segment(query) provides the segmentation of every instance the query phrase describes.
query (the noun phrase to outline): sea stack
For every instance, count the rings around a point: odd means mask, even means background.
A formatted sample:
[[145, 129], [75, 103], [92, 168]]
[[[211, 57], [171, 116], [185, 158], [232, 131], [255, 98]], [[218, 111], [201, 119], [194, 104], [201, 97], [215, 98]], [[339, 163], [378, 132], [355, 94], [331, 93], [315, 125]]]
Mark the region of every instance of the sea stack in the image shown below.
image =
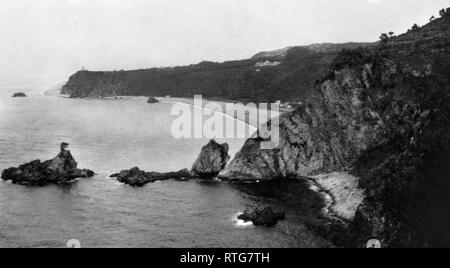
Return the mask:
[[223, 144], [218, 144], [215, 140], [211, 140], [207, 145], [203, 147], [201, 152], [198, 158], [194, 164], [192, 170], [201, 177], [215, 177], [223, 170], [230, 159], [230, 157], [228, 153], [229, 149], [229, 145], [227, 143]]
[[68, 143], [62, 143], [60, 152], [54, 159], [43, 162], [36, 160], [26, 164], [22, 165], [17, 168], [10, 168], [3, 171], [1, 177], [4, 181], [10, 181], [15, 184], [30, 186], [44, 186], [50, 184], [58, 184], [67, 183], [79, 178], [87, 178], [92, 177], [96, 174], [93, 171], [85, 169], [77, 169], [78, 164], [68, 150]]

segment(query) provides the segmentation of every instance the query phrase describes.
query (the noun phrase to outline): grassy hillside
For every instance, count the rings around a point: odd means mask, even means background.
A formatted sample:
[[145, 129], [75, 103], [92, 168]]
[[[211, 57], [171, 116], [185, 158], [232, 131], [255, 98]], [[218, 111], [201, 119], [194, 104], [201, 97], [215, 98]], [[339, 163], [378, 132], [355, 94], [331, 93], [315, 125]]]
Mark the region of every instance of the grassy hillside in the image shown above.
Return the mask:
[[195, 94], [201, 94], [205, 97], [238, 100], [267, 101], [304, 99], [309, 93], [311, 89], [327, 70], [328, 66], [341, 50], [347, 48], [366, 47], [374, 44], [362, 43], [350, 43], [346, 44], [327, 44], [287, 48], [279, 51], [259, 53], [250, 59], [220, 63], [204, 62], [194, 65], [170, 68], [158, 68], [129, 71], [99, 72], [81, 71], [71, 76], [68, 82], [63, 88], [62, 93], [70, 95], [75, 98], [92, 97], [102, 97], [120, 95], [158, 96], [191, 97]]

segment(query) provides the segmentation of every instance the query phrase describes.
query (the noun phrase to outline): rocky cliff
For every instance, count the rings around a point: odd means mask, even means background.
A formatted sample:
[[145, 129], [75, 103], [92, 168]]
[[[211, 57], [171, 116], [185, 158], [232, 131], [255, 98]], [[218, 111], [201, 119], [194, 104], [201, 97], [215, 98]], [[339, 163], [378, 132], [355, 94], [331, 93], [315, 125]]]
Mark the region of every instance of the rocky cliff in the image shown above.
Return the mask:
[[130, 71], [98, 72], [80, 71], [72, 76], [62, 89], [62, 94], [68, 94], [75, 98], [92, 97], [105, 97], [123, 95], [155, 96], [192, 97], [196, 94], [201, 94], [205, 97], [214, 98], [222, 98], [234, 100], [270, 101], [303, 99], [308, 96], [313, 85], [323, 75], [330, 63], [342, 49], [375, 45], [370, 43], [349, 43], [347, 44], [329, 44], [287, 48], [278, 53], [260, 53], [251, 59], [221, 63], [205, 62], [189, 66], [169, 68], [158, 68]]
[[[261, 139], [250, 139], [232, 161], [220, 175], [222, 179], [251, 181], [296, 178], [302, 178], [322, 184], [318, 177], [335, 172], [346, 173], [351, 176], [336, 176], [328, 190], [334, 197], [359, 190], [364, 191], [364, 196], [345, 220], [342, 229], [330, 229], [323, 232], [339, 245], [363, 247], [369, 239], [379, 239], [383, 246], [391, 247], [428, 246], [450, 246], [450, 169], [448, 164], [450, 151], [450, 18], [448, 14], [423, 27], [411, 31], [373, 48], [342, 51], [331, 64], [328, 74], [315, 87], [308, 102], [296, 111], [282, 116], [280, 123], [281, 144], [276, 150], [260, 150]], [[348, 181], [357, 177], [356, 187]], [[354, 206], [353, 202], [346, 197], [345, 201]]]

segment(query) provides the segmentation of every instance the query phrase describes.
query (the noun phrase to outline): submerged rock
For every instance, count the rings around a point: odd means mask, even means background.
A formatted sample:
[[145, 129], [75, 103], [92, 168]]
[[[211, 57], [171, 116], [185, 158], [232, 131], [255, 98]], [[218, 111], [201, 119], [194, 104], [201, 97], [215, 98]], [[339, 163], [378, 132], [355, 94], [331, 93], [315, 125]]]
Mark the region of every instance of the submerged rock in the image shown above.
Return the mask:
[[279, 222], [277, 221], [284, 220], [285, 218], [285, 214], [281, 212], [276, 212], [270, 207], [267, 207], [263, 208], [257, 208], [252, 211], [246, 211], [242, 214], [238, 216], [238, 219], [242, 220], [245, 222], [251, 222], [256, 226], [273, 227]]
[[14, 98], [21, 97], [27, 97], [25, 93], [20, 93], [22, 92], [18, 93], [14, 93], [12, 97]]
[[153, 182], [166, 180], [173, 179], [183, 181], [191, 179], [196, 177], [196, 175], [186, 169], [176, 172], [163, 173], [153, 172], [146, 172], [141, 170], [137, 167], [128, 170], [124, 170], [119, 173], [109, 176], [112, 178], [117, 178], [118, 181], [134, 187], [141, 187], [149, 183], [153, 183]]
[[193, 166], [192, 171], [202, 177], [214, 177], [218, 175], [225, 167], [230, 158], [228, 154], [229, 148], [229, 144], [218, 144], [215, 140], [211, 140], [207, 145], [203, 147], [201, 153], [196, 161]]
[[70, 153], [70, 151], [62, 150], [54, 159], [43, 162], [36, 160], [26, 164], [22, 165], [17, 168], [10, 168], [3, 171], [1, 177], [4, 181], [10, 181], [15, 184], [30, 186], [44, 186], [48, 184], [57, 184], [69, 182], [79, 178], [87, 178], [92, 177], [96, 174], [93, 171], [85, 169], [77, 169], [77, 163]]

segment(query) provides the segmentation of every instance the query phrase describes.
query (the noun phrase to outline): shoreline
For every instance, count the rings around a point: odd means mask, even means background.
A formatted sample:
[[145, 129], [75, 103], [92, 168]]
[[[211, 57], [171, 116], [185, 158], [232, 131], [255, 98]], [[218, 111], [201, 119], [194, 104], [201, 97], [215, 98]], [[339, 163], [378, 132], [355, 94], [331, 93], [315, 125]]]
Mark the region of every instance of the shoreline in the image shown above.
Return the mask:
[[305, 178], [310, 185], [310, 189], [322, 196], [326, 206], [323, 209], [324, 216], [333, 220], [337, 220], [343, 223], [349, 222], [354, 219], [357, 209], [363, 202], [365, 198], [365, 194], [363, 190], [359, 188], [359, 178], [355, 177], [348, 173], [344, 172], [333, 172], [335, 173], [323, 174], [314, 176], [306, 177]]
[[[342, 189], [333, 189], [333, 182], [339, 178], [340, 174], [328, 174], [303, 178], [310, 185], [310, 189], [321, 196], [325, 205], [321, 210], [321, 215], [330, 221], [337, 222], [344, 225], [351, 220], [356, 212], [356, 206], [349, 200], [344, 200], [340, 199], [340, 196], [348, 194], [349, 192]], [[203, 100], [203, 107], [196, 106], [194, 103], [194, 99], [186, 98], [171, 98], [159, 97], [155, 98], [162, 103], [181, 103], [189, 105], [195, 108], [202, 108], [209, 103], [214, 102], [219, 103], [223, 108], [226, 102]], [[112, 101], [117, 100], [136, 101], [141, 102], [146, 101], [148, 97], [140, 96], [114, 96], [116, 97], [94, 98], [82, 98], [81, 100], [85, 99], [92, 100], [107, 100]], [[256, 131], [257, 127], [252, 126], [247, 122], [240, 119], [237, 115], [233, 116], [222, 111], [217, 110], [212, 112], [217, 113], [232, 119], [246, 124], [251, 127]], [[108, 174], [102, 172], [96, 175], [97, 178], [106, 178]], [[58, 95], [56, 96], [42, 95], [46, 97], [66, 98], [70, 98], [65, 95]], [[221, 183], [233, 183], [226, 181], [220, 180]], [[259, 182], [250, 182], [249, 184], [255, 184]], [[355, 199], [357, 204], [359, 199]], [[310, 230], [320, 235], [320, 233]], [[327, 237], [322, 237], [328, 241]]]
[[[161, 103], [183, 104], [187, 104], [195, 108], [199, 108], [206, 109], [204, 106], [210, 103], [218, 103], [222, 108], [222, 110], [209, 110], [214, 113], [218, 113], [224, 116], [245, 124], [249, 126], [252, 133], [256, 132], [259, 126], [251, 124], [250, 119], [246, 118], [245, 119], [241, 118], [236, 113], [232, 115], [226, 112], [225, 105], [229, 103], [237, 104], [238, 102], [232, 101], [228, 102], [225, 100], [219, 100], [203, 99], [203, 107], [199, 107], [195, 106], [194, 102], [194, 98], [183, 98], [169, 97], [171, 98], [163, 97], [154, 97]], [[118, 101], [122, 100], [139, 101], [145, 101], [149, 98], [145, 96], [113, 96], [109, 97], [103, 97], [101, 98], [97, 97], [75, 98], [73, 99], [88, 100], [99, 100]], [[69, 95], [63, 94], [53, 95], [55, 94], [47, 94], [44, 91], [41, 96], [48, 97], [71, 99]], [[279, 116], [286, 112], [281, 111], [274, 116]], [[257, 109], [254, 113], [257, 114], [260, 109], [258, 106]], [[269, 120], [273, 118], [272, 116]]]
[[[250, 120], [247, 121], [247, 118], [242, 119], [238, 117], [236, 113], [232, 115], [226, 112], [226, 102], [212, 101], [205, 99], [203, 99], [203, 107], [200, 107], [194, 104], [194, 99], [184, 98], [155, 98], [158, 100], [162, 103], [184, 104], [187, 104], [191, 106], [195, 109], [195, 108], [206, 109], [214, 113], [218, 113], [228, 118], [230, 118], [239, 122], [244, 123], [250, 127], [250, 131], [254, 133], [258, 130], [258, 126], [253, 125], [249, 122]], [[210, 103], [219, 103], [222, 108], [222, 110], [213, 110], [205, 108], [205, 106]]]

